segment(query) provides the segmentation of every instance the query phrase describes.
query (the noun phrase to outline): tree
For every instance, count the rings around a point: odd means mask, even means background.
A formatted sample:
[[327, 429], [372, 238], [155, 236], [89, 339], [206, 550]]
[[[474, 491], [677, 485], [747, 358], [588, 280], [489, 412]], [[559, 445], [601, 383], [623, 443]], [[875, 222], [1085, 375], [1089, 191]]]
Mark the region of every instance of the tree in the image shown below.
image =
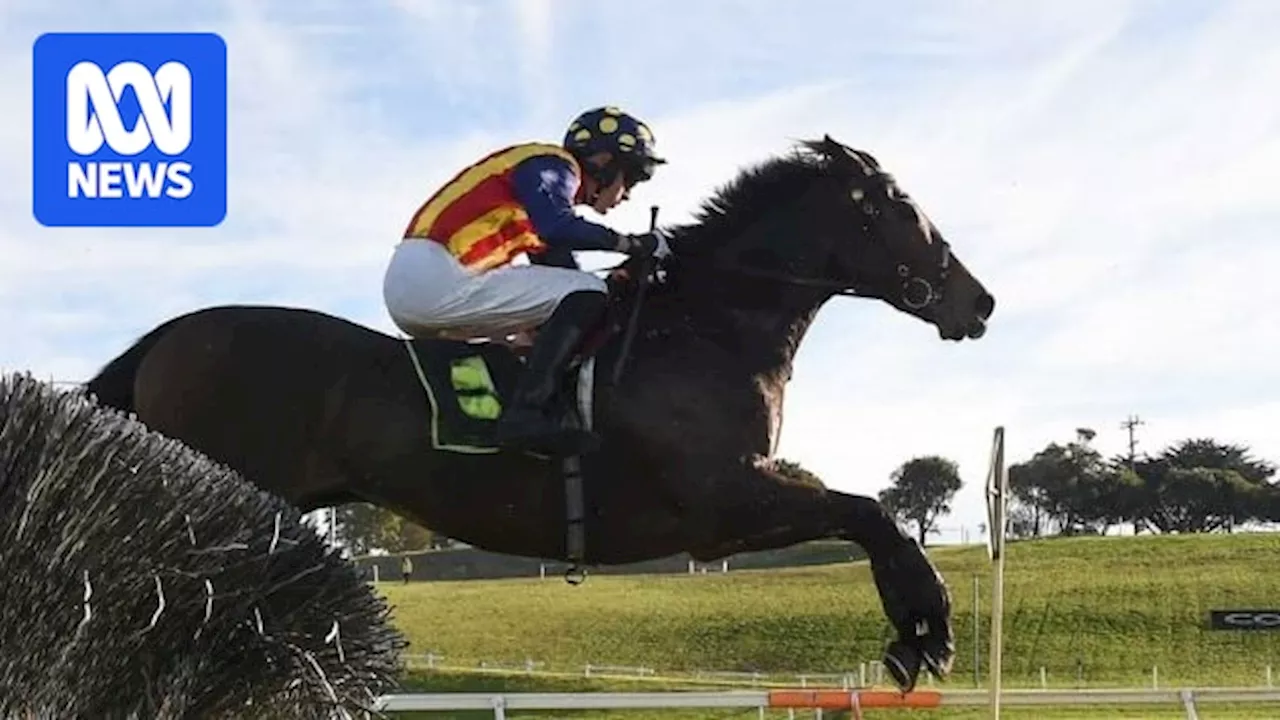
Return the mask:
[[349, 503], [337, 507], [337, 539], [347, 545], [353, 555], [362, 555], [378, 550], [394, 553], [427, 549], [433, 545], [433, 532], [412, 522], [391, 511], [368, 503]]
[[1008, 468], [1009, 482], [1011, 531], [1013, 520], [1013, 508], [1017, 507], [1017, 530], [1015, 537], [1037, 538], [1048, 533], [1047, 525], [1051, 517], [1050, 509], [1053, 505], [1049, 492], [1037, 473], [1029, 472], [1027, 464], [1013, 464]]
[[1031, 529], [1035, 537], [1046, 533], [1048, 521], [1052, 520], [1062, 535], [1103, 533], [1109, 525], [1123, 520], [1126, 515], [1126, 485], [1118, 475], [1118, 471], [1102, 459], [1096, 451], [1082, 441], [1065, 444], [1052, 443], [1025, 462], [1009, 466], [1010, 493], [1030, 510]]
[[1076, 442], [1063, 445], [1052, 443], [1025, 462], [1009, 466], [1010, 491], [1014, 498], [1030, 510], [1024, 521], [1034, 535], [1048, 534], [1046, 527], [1051, 521], [1062, 535], [1103, 532], [1113, 523], [1132, 522], [1136, 529], [1150, 529], [1157, 532], [1200, 532], [1229, 531], [1238, 524], [1256, 520], [1269, 521], [1280, 520], [1280, 487], [1270, 481], [1277, 469], [1274, 465], [1251, 457], [1247, 447], [1221, 443], [1204, 437], [1176, 442], [1154, 457], [1102, 459], [1088, 444], [1092, 436], [1087, 428], [1079, 428]]
[[1250, 456], [1249, 449], [1245, 446], [1220, 443], [1209, 438], [1196, 438], [1181, 441], [1172, 445], [1162, 452], [1160, 457], [1172, 466], [1187, 469], [1205, 468], [1234, 471], [1245, 481], [1253, 485], [1265, 485], [1271, 482], [1271, 478], [1277, 471], [1276, 466], [1268, 462], [1256, 459]]
[[393, 513], [368, 503], [347, 503], [336, 507], [337, 522], [336, 535], [339, 542], [346, 545], [353, 555], [365, 555], [376, 549], [384, 549], [390, 535]]
[[[1010, 498], [1007, 509], [1007, 522], [1006, 537], [1014, 539], [1025, 539], [1038, 537], [1043, 529], [1042, 522], [1043, 517], [1040, 510], [1014, 498]], [[983, 528], [985, 533], [985, 522]]]
[[797, 462], [783, 458], [779, 458], [773, 461], [773, 468], [779, 474], [800, 484], [825, 489], [825, 485], [820, 478]]
[[396, 553], [420, 551], [432, 547], [434, 534], [428, 529], [414, 523], [396, 514], [391, 522], [390, 533], [386, 539], [387, 544], [383, 549], [392, 553]]
[[1180, 441], [1168, 447], [1157, 456], [1135, 461], [1133, 470], [1140, 479], [1138, 511], [1144, 524], [1161, 532], [1202, 532], [1229, 531], [1239, 524], [1255, 520], [1274, 520], [1280, 490], [1270, 481], [1276, 470], [1275, 465], [1251, 458], [1247, 447], [1221, 443], [1205, 437]]
[[927, 533], [934, 531], [938, 518], [951, 511], [950, 502], [962, 486], [957, 464], [953, 461], [936, 455], [912, 458], [895, 470], [891, 477], [894, 484], [880, 493], [879, 499], [889, 512], [899, 519], [915, 523], [920, 544], [925, 546]]

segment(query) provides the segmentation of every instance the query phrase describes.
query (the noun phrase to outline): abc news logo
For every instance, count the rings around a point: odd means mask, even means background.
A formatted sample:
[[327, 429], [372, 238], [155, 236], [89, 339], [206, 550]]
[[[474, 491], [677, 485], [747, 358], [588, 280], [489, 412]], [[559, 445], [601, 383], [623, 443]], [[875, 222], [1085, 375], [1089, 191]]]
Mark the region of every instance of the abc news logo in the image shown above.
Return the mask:
[[227, 199], [227, 77], [226, 44], [214, 33], [48, 33], [39, 37], [33, 47], [33, 212], [39, 222], [51, 226], [216, 226], [225, 218]]
[[1210, 628], [1216, 630], [1280, 630], [1280, 609], [1239, 609], [1235, 610], [1210, 610]]
[[[163, 155], [175, 157], [186, 151], [192, 140], [192, 78], [187, 65], [174, 61], [166, 62], [153, 74], [142, 64], [131, 61], [118, 63], [105, 73], [92, 61], [81, 61], [71, 68], [66, 78], [67, 96], [66, 130], [68, 147], [79, 156], [95, 156], [105, 145], [118, 156], [135, 156], [152, 146]], [[162, 193], [178, 200], [192, 194], [191, 163], [184, 161], [73, 161], [68, 164], [68, 197], [75, 198], [157, 197]], [[140, 115], [132, 130], [125, 127], [117, 102], [131, 88], [136, 95]]]

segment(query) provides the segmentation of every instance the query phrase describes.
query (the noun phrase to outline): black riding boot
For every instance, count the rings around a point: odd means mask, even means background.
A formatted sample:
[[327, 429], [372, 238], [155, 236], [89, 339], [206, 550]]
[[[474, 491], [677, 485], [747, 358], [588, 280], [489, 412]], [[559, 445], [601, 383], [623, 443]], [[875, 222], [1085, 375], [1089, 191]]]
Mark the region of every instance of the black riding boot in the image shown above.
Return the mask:
[[505, 446], [559, 456], [578, 454], [594, 446], [595, 436], [586, 430], [564, 427], [551, 407], [567, 365], [571, 361], [586, 335], [605, 310], [607, 297], [603, 292], [579, 291], [565, 296], [551, 316], [540, 328], [524, 369], [511, 399], [502, 412], [496, 429], [498, 441]]

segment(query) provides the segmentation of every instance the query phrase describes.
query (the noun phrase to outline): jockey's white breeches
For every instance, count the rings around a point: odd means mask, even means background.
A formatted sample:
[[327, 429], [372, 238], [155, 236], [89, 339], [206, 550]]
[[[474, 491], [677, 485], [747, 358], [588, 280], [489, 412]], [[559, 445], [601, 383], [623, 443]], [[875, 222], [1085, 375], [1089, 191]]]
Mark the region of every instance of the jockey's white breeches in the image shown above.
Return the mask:
[[471, 337], [501, 337], [534, 328], [547, 320], [563, 298], [572, 292], [586, 290], [607, 292], [606, 281], [587, 272], [573, 269], [535, 265], [510, 265], [482, 272], [467, 269], [439, 243], [421, 239], [405, 239], [396, 246], [384, 276], [383, 293], [387, 310], [394, 323], [405, 333], [416, 338], [441, 333]]

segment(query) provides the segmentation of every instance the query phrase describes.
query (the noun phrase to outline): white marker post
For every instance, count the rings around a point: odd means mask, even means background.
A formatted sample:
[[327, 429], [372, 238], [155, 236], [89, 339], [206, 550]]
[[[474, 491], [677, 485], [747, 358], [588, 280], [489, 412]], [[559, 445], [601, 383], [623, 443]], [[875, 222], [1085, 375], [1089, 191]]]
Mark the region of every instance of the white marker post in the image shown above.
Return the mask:
[[1004, 460], [1005, 437], [1003, 425], [995, 428], [990, 467], [986, 485], [986, 492], [988, 515], [988, 554], [994, 566], [989, 673], [991, 680], [990, 697], [993, 720], [999, 720], [1002, 682], [1002, 629], [1004, 552], [1006, 528], [1008, 475]]

